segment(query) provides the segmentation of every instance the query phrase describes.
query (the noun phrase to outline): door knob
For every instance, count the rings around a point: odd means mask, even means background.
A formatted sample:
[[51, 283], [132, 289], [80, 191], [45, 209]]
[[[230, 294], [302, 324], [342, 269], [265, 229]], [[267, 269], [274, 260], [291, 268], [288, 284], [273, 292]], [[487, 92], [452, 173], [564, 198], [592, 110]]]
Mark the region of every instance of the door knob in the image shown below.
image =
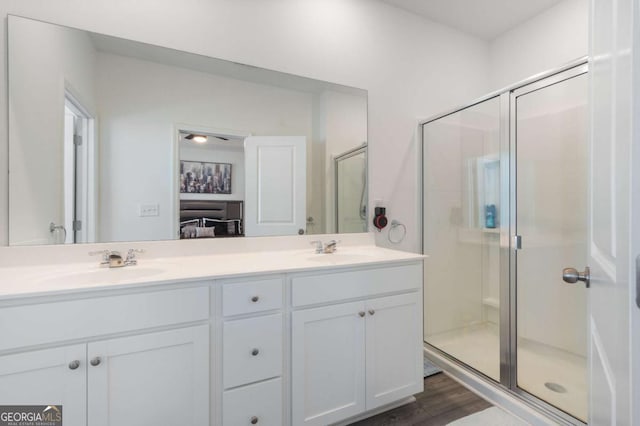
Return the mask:
[[101, 362], [101, 358], [99, 357], [95, 357], [90, 360], [90, 364], [93, 366], [98, 366]]
[[586, 266], [584, 272], [579, 272], [574, 268], [567, 268], [563, 269], [563, 280], [568, 283], [573, 284], [581, 281], [585, 283], [586, 288], [590, 288], [590, 268]]
[[69, 369], [73, 370], [77, 369], [80, 365], [80, 361], [78, 360], [72, 360], [68, 365]]

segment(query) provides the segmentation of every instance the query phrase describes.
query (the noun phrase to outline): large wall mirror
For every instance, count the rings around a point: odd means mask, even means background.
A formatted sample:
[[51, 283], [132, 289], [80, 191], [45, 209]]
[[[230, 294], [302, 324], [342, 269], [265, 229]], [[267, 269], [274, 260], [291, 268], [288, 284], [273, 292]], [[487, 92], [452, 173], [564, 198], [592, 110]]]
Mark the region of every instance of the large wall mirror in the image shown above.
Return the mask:
[[[185, 239], [367, 231], [366, 143], [367, 139], [367, 91], [34, 20], [9, 15], [8, 54], [9, 84], [9, 166], [10, 172], [9, 245]], [[334, 160], [352, 152], [363, 152], [362, 157], [338, 163]]]

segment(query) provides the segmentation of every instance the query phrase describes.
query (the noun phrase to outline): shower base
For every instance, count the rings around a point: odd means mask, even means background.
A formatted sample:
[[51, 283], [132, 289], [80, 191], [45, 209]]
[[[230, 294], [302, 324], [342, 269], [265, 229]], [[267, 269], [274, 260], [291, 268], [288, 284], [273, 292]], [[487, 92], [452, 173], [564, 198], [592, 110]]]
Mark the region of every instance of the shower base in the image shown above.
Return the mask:
[[[518, 387], [584, 421], [587, 417], [588, 388], [587, 379], [587, 358], [537, 342], [525, 339], [518, 339]], [[500, 355], [498, 327], [491, 322], [428, 336], [428, 343], [493, 379], [499, 382]]]

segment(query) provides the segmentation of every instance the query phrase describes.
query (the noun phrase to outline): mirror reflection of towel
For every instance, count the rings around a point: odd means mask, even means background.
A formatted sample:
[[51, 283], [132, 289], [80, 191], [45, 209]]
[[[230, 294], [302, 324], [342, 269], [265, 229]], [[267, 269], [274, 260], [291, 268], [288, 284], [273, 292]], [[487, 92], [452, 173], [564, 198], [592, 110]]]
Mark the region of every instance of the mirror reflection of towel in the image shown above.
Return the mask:
[[211, 238], [215, 237], [215, 232], [214, 228], [201, 227], [193, 226], [186, 226], [182, 229], [181, 236], [182, 239], [201, 238]]

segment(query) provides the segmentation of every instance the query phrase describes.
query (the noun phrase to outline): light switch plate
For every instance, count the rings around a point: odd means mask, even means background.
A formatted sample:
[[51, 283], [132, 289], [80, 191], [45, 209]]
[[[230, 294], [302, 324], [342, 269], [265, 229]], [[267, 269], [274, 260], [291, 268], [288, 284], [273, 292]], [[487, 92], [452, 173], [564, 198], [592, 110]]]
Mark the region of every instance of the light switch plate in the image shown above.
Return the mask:
[[140, 204], [139, 207], [139, 216], [142, 217], [150, 217], [159, 216], [159, 204], [155, 203], [157, 204]]

